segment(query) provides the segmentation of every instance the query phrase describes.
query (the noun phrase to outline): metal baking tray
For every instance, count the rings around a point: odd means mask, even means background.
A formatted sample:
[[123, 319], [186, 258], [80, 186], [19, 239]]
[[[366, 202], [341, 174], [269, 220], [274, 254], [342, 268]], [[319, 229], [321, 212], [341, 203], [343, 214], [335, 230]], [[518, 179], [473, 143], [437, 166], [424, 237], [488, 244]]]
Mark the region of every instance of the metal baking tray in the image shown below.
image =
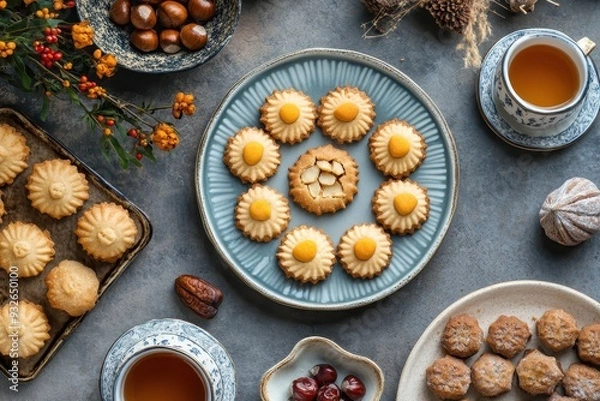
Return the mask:
[[[30, 152], [27, 169], [20, 173], [12, 184], [0, 187], [7, 214], [3, 216], [0, 230], [11, 222], [18, 220], [37, 224], [40, 228], [48, 230], [55, 244], [56, 255], [39, 276], [18, 279], [19, 300], [27, 300], [43, 306], [51, 327], [50, 338], [36, 355], [18, 359], [18, 377], [20, 381], [28, 381], [34, 379], [53, 357], [70, 335], [86, 317], [87, 313], [79, 317], [72, 317], [64, 312], [52, 308], [47, 301], [45, 279], [48, 272], [62, 260], [69, 259], [76, 260], [95, 270], [100, 282], [98, 302], [109, 287], [123, 272], [150, 240], [152, 235], [152, 226], [146, 214], [76, 157], [60, 143], [34, 124], [22, 114], [10, 108], [0, 108], [0, 123], [6, 123], [13, 126], [25, 136]], [[76, 214], [57, 220], [40, 213], [30, 205], [25, 185], [35, 163], [52, 158], [68, 159], [86, 176], [90, 189], [90, 197]], [[78, 243], [74, 231], [78, 219], [84, 210], [99, 202], [112, 202], [122, 206], [128, 210], [138, 229], [138, 233], [134, 245], [119, 259], [113, 263], [99, 262], [88, 256]], [[4, 269], [0, 269], [0, 306], [8, 300], [9, 277]], [[0, 355], [0, 369], [7, 377], [11, 377], [9, 370], [13, 367], [11, 358]]]

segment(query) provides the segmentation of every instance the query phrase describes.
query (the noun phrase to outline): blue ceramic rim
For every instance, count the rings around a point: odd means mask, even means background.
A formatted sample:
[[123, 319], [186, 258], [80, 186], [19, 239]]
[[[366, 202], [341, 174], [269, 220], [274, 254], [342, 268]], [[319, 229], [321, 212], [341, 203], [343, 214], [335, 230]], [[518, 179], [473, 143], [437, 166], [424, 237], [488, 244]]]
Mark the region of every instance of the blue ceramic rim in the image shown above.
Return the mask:
[[[413, 279], [429, 262], [443, 241], [454, 215], [458, 198], [459, 179], [458, 156], [454, 138], [440, 110], [427, 93], [411, 79], [395, 67], [373, 56], [351, 50], [323, 48], [308, 48], [279, 56], [255, 68], [236, 82], [225, 96], [208, 123], [201, 139], [196, 159], [195, 186], [198, 206], [205, 232], [220, 257], [235, 274], [248, 286], [268, 298], [282, 305], [308, 310], [343, 310], [361, 307], [380, 300], [394, 293]], [[215, 126], [230, 100], [239, 93], [246, 82], [254, 76], [286, 63], [305, 58], [306, 57], [334, 58], [365, 65], [401, 83], [426, 107], [432, 119], [439, 128], [441, 140], [444, 144], [448, 157], [448, 183], [449, 188], [448, 205], [442, 214], [439, 233], [433, 240], [429, 249], [411, 272], [391, 286], [362, 299], [325, 304], [292, 299], [271, 291], [256, 283], [250, 274], [244, 274], [234, 267], [234, 262], [230, 260], [214, 230], [210, 223], [210, 217], [207, 211], [205, 197], [201, 189], [204, 178], [202, 163], [202, 156], [209, 139], [208, 133], [215, 130]]]

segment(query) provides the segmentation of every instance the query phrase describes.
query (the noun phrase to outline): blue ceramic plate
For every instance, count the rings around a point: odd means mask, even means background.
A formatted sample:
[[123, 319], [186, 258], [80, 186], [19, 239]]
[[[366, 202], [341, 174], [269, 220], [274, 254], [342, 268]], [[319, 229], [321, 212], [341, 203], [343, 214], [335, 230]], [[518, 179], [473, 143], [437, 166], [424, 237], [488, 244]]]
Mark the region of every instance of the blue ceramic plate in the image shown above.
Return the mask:
[[88, 20], [94, 31], [94, 42], [103, 52], [114, 54], [120, 66], [135, 71], [153, 73], [161, 73], [185, 70], [204, 63], [219, 52], [230, 41], [238, 22], [241, 10], [241, 0], [215, 0], [216, 11], [213, 19], [205, 24], [208, 36], [207, 45], [198, 51], [192, 52], [183, 50], [175, 54], [167, 54], [159, 50], [149, 53], [143, 53], [134, 48], [131, 43], [128, 31], [112, 22], [109, 17], [109, 9], [114, 0], [77, 0], [77, 9], [81, 20]]
[[493, 98], [493, 89], [494, 75], [497, 65], [501, 60], [508, 47], [515, 41], [527, 33], [537, 33], [550, 32], [557, 33], [553, 30], [541, 29], [526, 29], [513, 32], [500, 39], [487, 53], [482, 63], [476, 93], [481, 114], [492, 131], [500, 138], [509, 144], [520, 149], [535, 151], [551, 151], [561, 149], [570, 145], [586, 133], [594, 121], [600, 109], [600, 83], [597, 70], [591, 57], [587, 57], [589, 70], [588, 91], [579, 114], [572, 125], [562, 132], [554, 132], [552, 136], [535, 137], [519, 133], [512, 129], [497, 111]]
[[[301, 309], [330, 310], [355, 308], [376, 301], [398, 290], [417, 274], [432, 257], [447, 231], [455, 209], [458, 185], [458, 164], [454, 140], [442, 115], [429, 97], [411, 80], [395, 68], [373, 57], [350, 51], [326, 49], [309, 49], [280, 57], [254, 70], [240, 80], [227, 95], [207, 127], [197, 156], [196, 187], [198, 204], [207, 234], [223, 259], [246, 284], [276, 302]], [[330, 90], [343, 85], [356, 86], [367, 93], [375, 103], [377, 115], [375, 126], [393, 118], [405, 119], [423, 134], [427, 143], [427, 159], [410, 177], [428, 188], [432, 211], [428, 220], [413, 236], [392, 236], [394, 244], [391, 264], [379, 277], [369, 280], [352, 279], [338, 264], [326, 280], [316, 285], [302, 285], [286, 277], [278, 266], [275, 254], [279, 243], [277, 239], [265, 244], [250, 241], [234, 226], [234, 211], [237, 197], [249, 188], [229, 172], [222, 159], [227, 139], [243, 126], [259, 126], [259, 108], [272, 90], [293, 87], [309, 95], [316, 102]], [[354, 157], [359, 166], [358, 193], [346, 209], [330, 215], [315, 216], [290, 201], [291, 219], [288, 229], [304, 224], [320, 227], [337, 243], [341, 235], [353, 224], [375, 221], [371, 208], [371, 198], [384, 178], [369, 159], [368, 137], [356, 143], [342, 146]], [[298, 144], [281, 146], [282, 162], [277, 173], [265, 183], [284, 194], [288, 192], [287, 169], [308, 149], [326, 144], [331, 141], [318, 130], [308, 139]]]

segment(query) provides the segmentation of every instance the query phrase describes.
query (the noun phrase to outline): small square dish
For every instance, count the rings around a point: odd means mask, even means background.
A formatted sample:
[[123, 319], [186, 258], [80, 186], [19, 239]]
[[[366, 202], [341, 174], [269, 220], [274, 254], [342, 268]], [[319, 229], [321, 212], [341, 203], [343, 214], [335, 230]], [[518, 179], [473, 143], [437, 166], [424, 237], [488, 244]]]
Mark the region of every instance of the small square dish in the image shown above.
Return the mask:
[[[13, 183], [0, 187], [7, 214], [3, 216], [0, 231], [13, 222], [20, 221], [34, 224], [49, 234], [54, 244], [54, 257], [37, 276], [29, 277], [10, 277], [4, 269], [0, 267], [0, 304], [30, 301], [42, 307], [50, 325], [49, 338], [37, 353], [26, 358], [13, 359], [0, 354], [0, 370], [11, 379], [17, 375], [20, 381], [28, 381], [34, 379], [47, 364], [65, 341], [84, 319], [87, 313], [77, 317], [72, 317], [65, 312], [52, 308], [48, 300], [45, 279], [51, 269], [60, 262], [67, 259], [77, 261], [95, 271], [99, 284], [97, 298], [99, 302], [105, 291], [123, 272], [150, 240], [152, 233], [152, 226], [147, 216], [119, 192], [78, 159], [62, 145], [20, 113], [10, 108], [0, 108], [0, 124], [7, 124], [15, 128], [26, 140], [26, 145], [30, 150], [26, 169], [17, 175]], [[89, 187], [89, 198], [76, 213], [57, 220], [33, 208], [29, 199], [26, 185], [34, 164], [51, 159], [66, 159], [84, 175]], [[101, 262], [89, 256], [77, 241], [74, 230], [82, 213], [93, 205], [102, 202], [110, 202], [123, 207], [128, 213], [137, 229], [133, 244], [115, 262]], [[14, 288], [18, 289], [18, 296], [16, 296]]]
[[328, 364], [335, 368], [337, 375], [335, 382], [339, 387], [347, 375], [353, 375], [359, 378], [364, 385], [366, 391], [361, 401], [376, 401], [380, 399], [384, 388], [384, 376], [382, 371], [376, 363], [365, 357], [348, 352], [331, 340], [317, 336], [311, 336], [301, 340], [295, 345], [290, 354], [267, 371], [263, 376], [260, 383], [260, 392], [262, 401], [285, 401], [290, 397], [290, 386], [295, 379], [310, 376], [309, 370], [320, 364]]

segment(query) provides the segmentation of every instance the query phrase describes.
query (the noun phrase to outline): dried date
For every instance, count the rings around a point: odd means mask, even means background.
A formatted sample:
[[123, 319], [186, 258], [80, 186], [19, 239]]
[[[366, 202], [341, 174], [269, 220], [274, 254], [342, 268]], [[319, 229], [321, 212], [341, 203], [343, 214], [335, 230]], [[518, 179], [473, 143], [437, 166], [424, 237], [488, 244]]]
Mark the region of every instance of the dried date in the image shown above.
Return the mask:
[[216, 314], [223, 298], [221, 290], [210, 283], [198, 277], [191, 275], [180, 275], [175, 281], [175, 290], [182, 302], [200, 316], [207, 319], [213, 318]]

